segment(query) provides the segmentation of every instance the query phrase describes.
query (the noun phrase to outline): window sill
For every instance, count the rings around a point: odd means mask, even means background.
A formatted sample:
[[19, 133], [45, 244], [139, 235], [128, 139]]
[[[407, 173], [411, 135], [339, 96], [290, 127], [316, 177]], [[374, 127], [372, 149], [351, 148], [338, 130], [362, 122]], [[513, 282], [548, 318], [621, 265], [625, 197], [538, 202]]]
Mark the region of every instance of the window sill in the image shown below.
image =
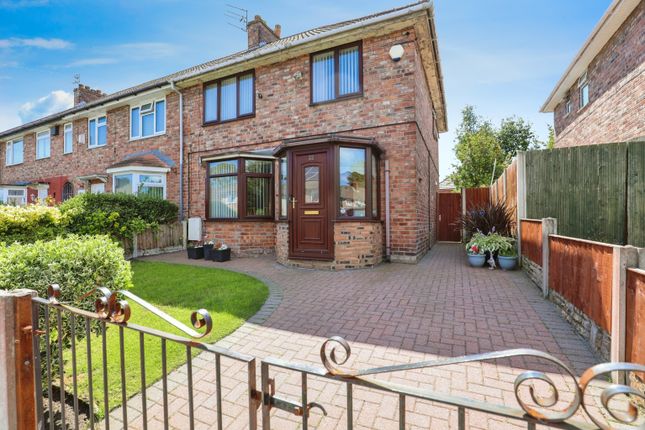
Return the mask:
[[207, 127], [217, 125], [230, 123], [242, 120], [248, 119], [255, 118], [255, 112], [252, 114], [250, 114], [231, 119], [229, 119], [221, 121], [203, 121], [202, 126], [203, 127]]
[[309, 106], [311, 107], [315, 107], [344, 101], [349, 100], [359, 99], [364, 97], [364, 93], [362, 92], [360, 93], [354, 94], [335, 98], [335, 99], [325, 101], [317, 102], [310, 102]]
[[73, 154], [73, 151], [69, 151], [71, 152], [64, 152], [63, 155], [66, 156], [64, 155], [69, 155]]
[[18, 163], [6, 164], [5, 163], [5, 167], [10, 167], [19, 166], [25, 163], [23, 162]]
[[141, 137], [130, 137], [129, 141], [131, 142], [144, 140], [162, 136], [164, 136], [167, 134], [164, 130], [164, 132], [155, 134], [149, 136]]
[[51, 158], [51, 156], [49, 156], [45, 157], [35, 158], [35, 161], [46, 160]]
[[107, 143], [102, 145], [89, 146], [88, 144], [88, 150], [90, 150], [102, 148], [107, 147]]

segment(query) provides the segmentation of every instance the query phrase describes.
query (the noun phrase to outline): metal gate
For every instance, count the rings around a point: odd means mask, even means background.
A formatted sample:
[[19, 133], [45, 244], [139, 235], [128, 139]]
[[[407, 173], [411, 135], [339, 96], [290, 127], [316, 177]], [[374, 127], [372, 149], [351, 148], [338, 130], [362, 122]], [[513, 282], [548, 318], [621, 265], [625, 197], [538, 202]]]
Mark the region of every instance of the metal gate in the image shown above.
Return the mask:
[[[323, 343], [320, 350], [321, 366], [300, 364], [274, 358], [261, 360], [261, 388], [256, 388], [256, 358], [168, 333], [129, 323], [131, 307], [121, 296], [131, 300], [193, 338], [202, 338], [212, 330], [212, 321], [208, 312], [202, 309], [192, 313], [190, 328], [138, 297], [126, 291], [113, 292], [99, 287], [91, 293], [97, 295], [93, 312], [59, 302], [60, 287], [51, 285], [48, 299], [27, 297], [28, 316], [16, 310], [16, 333], [32, 335], [33, 370], [35, 391], [35, 406], [30, 408], [28, 396], [22, 396], [20, 405], [21, 423], [28, 423], [31, 415], [37, 422], [37, 428], [80, 428], [78, 380], [82, 377], [90, 378], [88, 394], [91, 410], [94, 396], [102, 396], [106, 413], [98, 422], [93, 411], [89, 412], [89, 428], [126, 428], [136, 420], [127, 414], [130, 408], [122, 406], [119, 419], [110, 413], [108, 386], [109, 382], [108, 350], [106, 344], [106, 332], [109, 326], [119, 332], [119, 374], [122, 404], [141, 410], [136, 425], [142, 428], [158, 428], [148, 420], [147, 393], [150, 389], [145, 366], [145, 340], [150, 337], [157, 339], [161, 346], [163, 426], [168, 429], [173, 407], [168, 400], [170, 382], [166, 354], [170, 344], [180, 345], [186, 352], [186, 381], [179, 384], [186, 389], [188, 406], [187, 429], [195, 426], [196, 397], [194, 389], [193, 351], [202, 351], [215, 359], [213, 369], [216, 383], [212, 428], [224, 429], [223, 415], [226, 411], [222, 399], [222, 360], [232, 360], [245, 369], [245, 386], [241, 387], [243, 401], [235, 407], [242, 408], [246, 417], [245, 428], [256, 430], [259, 409], [263, 430], [271, 429], [272, 411], [278, 409], [297, 416], [303, 429], [309, 428], [312, 408], [326, 415], [326, 405], [309, 401], [308, 381], [313, 377], [344, 384], [346, 396], [346, 429], [352, 429], [355, 423], [354, 393], [357, 386], [398, 396], [398, 425], [400, 429], [407, 428], [406, 422], [408, 399], [419, 399], [449, 406], [457, 412], [456, 428], [465, 429], [470, 410], [508, 419], [533, 430], [538, 425], [561, 429], [576, 430], [633, 428], [644, 429], [645, 423], [633, 403], [627, 402], [617, 409], [614, 400], [626, 396], [644, 398], [642, 393], [627, 385], [607, 384], [600, 395], [600, 403], [606, 413], [599, 415], [592, 411], [588, 390], [591, 382], [612, 375], [619, 379], [629, 372], [645, 372], [645, 366], [631, 363], [605, 363], [590, 368], [579, 378], [561, 361], [546, 353], [529, 349], [517, 349], [421, 362], [364, 369], [345, 368], [351, 355], [350, 344], [341, 337], [332, 337]], [[519, 407], [510, 407], [446, 394], [435, 390], [405, 386], [377, 378], [385, 374], [515, 357], [538, 359], [556, 367], [571, 380], [572, 399], [559, 408], [562, 393], [545, 371], [523, 371], [514, 380], [515, 396]], [[127, 330], [139, 336], [138, 356], [141, 361], [140, 381], [140, 404], [127, 397], [124, 335]], [[103, 384], [102, 392], [93, 392], [92, 370], [85, 375], [79, 374], [78, 349], [86, 349], [87, 369], [92, 369], [91, 339], [94, 324], [100, 341], [100, 371]], [[272, 377], [272, 369], [298, 373], [300, 377], [300, 399], [290, 399], [279, 394], [280, 388]], [[62, 394], [71, 393], [73, 406], [70, 417], [62, 406], [58, 421], [51, 414], [55, 387]], [[535, 384], [546, 384], [548, 395], [538, 394]], [[590, 423], [575, 420], [577, 411], [589, 418]], [[65, 326], [71, 330], [70, 338], [64, 339]], [[66, 363], [71, 362], [71, 374], [66, 374]], [[30, 369], [29, 359], [23, 365]], [[50, 416], [43, 411], [46, 404]], [[522, 392], [529, 393], [528, 399]]]

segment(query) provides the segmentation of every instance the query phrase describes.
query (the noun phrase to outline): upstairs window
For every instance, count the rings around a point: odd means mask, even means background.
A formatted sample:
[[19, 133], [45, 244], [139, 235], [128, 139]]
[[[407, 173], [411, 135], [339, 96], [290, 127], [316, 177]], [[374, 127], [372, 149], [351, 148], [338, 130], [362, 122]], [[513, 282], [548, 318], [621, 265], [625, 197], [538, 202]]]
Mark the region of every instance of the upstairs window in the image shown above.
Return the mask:
[[23, 142], [22, 138], [17, 140], [9, 141], [6, 145], [6, 165], [8, 166], [17, 164], [21, 164], [23, 161]]
[[208, 166], [209, 185], [207, 206], [209, 219], [245, 219], [273, 218], [273, 160], [268, 160], [242, 158], [236, 159], [210, 162]]
[[567, 99], [565, 104], [565, 108], [564, 110], [566, 115], [570, 114], [572, 111], [572, 103], [570, 99]]
[[311, 103], [314, 104], [362, 94], [362, 55], [361, 44], [358, 43], [311, 55]]
[[161, 134], [165, 133], [166, 127], [166, 119], [165, 100], [156, 100], [158, 101], [143, 104], [139, 106], [132, 107], [131, 112], [131, 139], [137, 139]]
[[94, 148], [104, 146], [107, 144], [107, 120], [106, 116], [101, 116], [96, 118], [91, 119], [88, 124], [89, 136], [89, 141], [88, 148]]
[[68, 154], [73, 152], [73, 125], [74, 124], [70, 123], [64, 125], [64, 154]]
[[240, 118], [253, 116], [255, 112], [254, 93], [254, 72], [245, 72], [240, 74], [210, 82], [204, 85], [203, 92], [204, 123], [209, 124], [234, 120]]
[[579, 108], [585, 107], [589, 102], [589, 84], [587, 78], [587, 73], [585, 72], [580, 78], [578, 82], [579, 94]]
[[40, 132], [36, 134], [36, 159], [42, 159], [50, 157], [51, 143], [51, 134], [49, 130]]

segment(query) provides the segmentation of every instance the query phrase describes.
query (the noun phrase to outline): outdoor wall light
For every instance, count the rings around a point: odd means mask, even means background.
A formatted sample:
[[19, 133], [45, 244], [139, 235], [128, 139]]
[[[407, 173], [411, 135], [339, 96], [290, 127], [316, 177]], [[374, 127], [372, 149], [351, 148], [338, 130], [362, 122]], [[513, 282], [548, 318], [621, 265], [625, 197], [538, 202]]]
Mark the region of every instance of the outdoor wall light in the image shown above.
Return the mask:
[[392, 46], [389, 51], [389, 55], [393, 61], [398, 62], [402, 57], [404, 53], [404, 49], [402, 45], [401, 44], [397, 44]]

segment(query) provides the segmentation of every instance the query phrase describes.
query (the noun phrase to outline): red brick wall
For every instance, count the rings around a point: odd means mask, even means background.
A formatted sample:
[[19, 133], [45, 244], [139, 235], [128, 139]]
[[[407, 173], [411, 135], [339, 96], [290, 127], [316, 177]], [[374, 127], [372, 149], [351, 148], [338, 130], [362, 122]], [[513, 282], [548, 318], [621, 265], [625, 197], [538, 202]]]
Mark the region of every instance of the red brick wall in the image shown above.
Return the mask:
[[235, 255], [247, 255], [262, 254], [271, 252], [275, 249], [276, 239], [276, 228], [274, 222], [271, 221], [267, 222], [206, 222], [204, 225], [204, 241], [212, 240], [226, 243]]
[[645, 28], [645, 2], [641, 2], [588, 67], [587, 75], [589, 83], [590, 101], [584, 108], [579, 109], [579, 94], [576, 82], [569, 90], [573, 109], [569, 114], [565, 114], [565, 99], [555, 108], [554, 117], [557, 147], [562, 147], [626, 141], [638, 137], [645, 136], [645, 105], [641, 97], [645, 92], [645, 42], [642, 29]]

